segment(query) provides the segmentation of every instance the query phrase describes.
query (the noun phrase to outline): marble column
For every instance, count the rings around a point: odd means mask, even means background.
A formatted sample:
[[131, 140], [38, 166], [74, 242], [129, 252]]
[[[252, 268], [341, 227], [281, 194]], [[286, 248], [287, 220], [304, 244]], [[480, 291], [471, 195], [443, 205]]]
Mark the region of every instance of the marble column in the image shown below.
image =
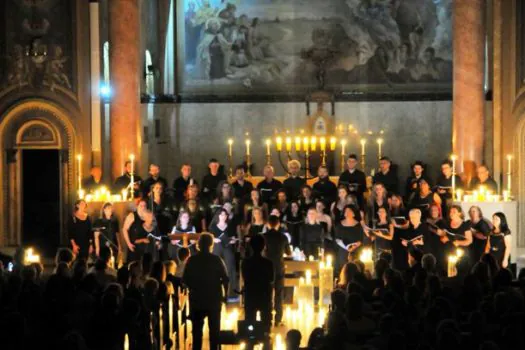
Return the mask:
[[120, 176], [123, 172], [124, 163], [128, 158], [130, 154], [140, 155], [141, 138], [140, 127], [140, 76], [141, 72], [140, 61], [140, 32], [139, 7], [138, 0], [110, 0], [109, 5], [109, 15], [110, 79], [112, 91], [110, 114], [110, 127], [112, 174], [113, 178]]
[[485, 34], [484, 25], [485, 11], [484, 0], [455, 0], [453, 4], [453, 65], [454, 69], [453, 80], [453, 132], [452, 138], [453, 152], [458, 155], [460, 163], [459, 171], [463, 174], [468, 183], [474, 175], [475, 166], [483, 161], [484, 129], [484, 83], [485, 61]]

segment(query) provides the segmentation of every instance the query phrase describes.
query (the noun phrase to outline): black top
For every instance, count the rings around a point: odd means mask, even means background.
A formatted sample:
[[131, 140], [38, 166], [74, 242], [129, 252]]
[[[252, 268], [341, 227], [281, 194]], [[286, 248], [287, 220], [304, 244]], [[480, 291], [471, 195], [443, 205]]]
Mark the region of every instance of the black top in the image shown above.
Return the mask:
[[274, 270], [272, 261], [260, 255], [254, 255], [243, 260], [241, 269], [244, 283], [245, 298], [250, 305], [261, 303], [270, 304], [272, 296], [272, 284], [274, 281]]
[[261, 198], [262, 202], [267, 204], [269, 208], [271, 208], [276, 199], [276, 194], [282, 187], [282, 183], [274, 178], [270, 183], [266, 179], [258, 183], [257, 188], [261, 194]]
[[471, 185], [471, 189], [476, 190], [477, 190], [480, 185], [485, 186], [487, 190], [491, 191], [493, 194], [498, 193], [498, 185], [495, 180], [491, 177], [488, 178], [485, 182], [481, 183], [478, 177], [472, 179]]
[[509, 231], [501, 233], [496, 233], [492, 231], [489, 237], [490, 243], [490, 252], [495, 258], [501, 266], [504, 256], [506, 246], [504, 238], [507, 236], [511, 234], [511, 232]]
[[84, 220], [81, 220], [74, 216], [69, 219], [68, 228], [69, 239], [74, 241], [79, 246], [82, 253], [84, 253], [80, 255], [86, 256], [89, 248], [90, 243], [93, 239], [92, 225], [89, 216]]
[[[443, 195], [438, 193], [442, 199], [451, 199], [452, 197], [452, 176], [447, 179], [443, 174], [440, 174], [440, 175], [437, 180], [436, 185], [436, 192], [440, 187], [446, 191]], [[457, 175], [455, 175], [455, 185], [456, 189], [461, 188], [463, 188], [463, 184], [461, 178]]]
[[424, 237], [424, 246], [425, 252], [433, 254], [436, 258], [438, 264], [441, 264], [443, 262], [439, 259], [443, 254], [443, 244], [441, 241], [440, 236], [438, 236], [437, 231], [439, 229], [443, 229], [446, 224], [442, 219], [436, 220], [427, 218], [426, 222], [428, 229], [427, 236]]
[[[391, 250], [391, 241], [378, 236], [375, 236], [375, 247], [377, 252], [379, 253], [382, 251], [387, 251]], [[384, 224], [377, 224], [375, 228], [375, 229], [380, 230], [381, 230], [384, 235], [389, 234], [390, 226], [389, 222]], [[372, 231], [374, 230], [373, 228]]]
[[[131, 177], [129, 173], [125, 173], [125, 174], [117, 178], [115, 181], [113, 190], [117, 193], [121, 193], [123, 189], [127, 189], [130, 183], [131, 179]], [[135, 174], [133, 179], [135, 183], [139, 183], [139, 185], [142, 181], [142, 178], [139, 176]], [[140, 196], [140, 191], [135, 189], [134, 194], [134, 198], [136, 198]]]
[[409, 176], [406, 181], [405, 190], [406, 197], [409, 198], [412, 193], [417, 192], [419, 191], [419, 187], [418, 182], [423, 179], [424, 180], [432, 187], [432, 183], [429, 177], [424, 173], [418, 178], [413, 175]]
[[140, 236], [145, 232], [142, 232], [142, 226], [144, 222], [140, 217], [136, 211], [134, 213], [133, 211], [134, 220], [129, 229], [128, 232], [130, 242], [133, 243], [138, 239], [144, 238], [146, 237]]
[[260, 225], [251, 224], [249, 229], [248, 234], [250, 236], [254, 236], [257, 234], [258, 234], [262, 233], [265, 225], [264, 224]]
[[328, 178], [320, 178], [313, 186], [313, 192], [316, 197], [321, 199], [325, 202], [328, 207], [337, 199], [337, 186]]
[[229, 245], [230, 238], [235, 236], [235, 232], [232, 225], [228, 224], [224, 230], [221, 230], [215, 223], [210, 226], [209, 231], [211, 233], [215, 236], [213, 237], [220, 239], [221, 241], [222, 246], [225, 247]]
[[452, 228], [449, 220], [448, 222], [445, 222], [444, 229], [449, 232], [453, 234], [454, 234], [454, 236], [447, 234], [448, 238], [452, 241], [456, 240], [460, 240], [464, 239], [466, 231], [470, 230], [470, 223], [468, 222], [463, 222], [460, 226], [456, 228]]
[[354, 169], [352, 173], [348, 170], [345, 170], [340, 176], [339, 180], [339, 184], [343, 184], [343, 185], [347, 186], [349, 193], [354, 195], [357, 199], [360, 206], [362, 207], [363, 203], [363, 194], [366, 190], [366, 178], [365, 173], [358, 169]]
[[338, 224], [335, 229], [335, 235], [336, 239], [341, 239], [346, 246], [350, 244], [359, 242], [363, 242], [365, 234], [362, 227], [359, 221], [356, 225], [352, 226], [343, 226], [342, 224]]
[[250, 181], [244, 180], [244, 182], [242, 186], [238, 181], [233, 182], [232, 186], [233, 190], [234, 197], [238, 199], [243, 203], [247, 200], [249, 199], [251, 191], [253, 190], [253, 185]]
[[[470, 247], [469, 246], [472, 257], [472, 261], [475, 262], [479, 261], [479, 260], [485, 251], [487, 240], [491, 232], [491, 227], [488, 221], [484, 218], [474, 224], [470, 220], [466, 222], [470, 225], [473, 235], [472, 236], [473, 241]], [[474, 233], [479, 233], [484, 235], [486, 239], [478, 239]]]
[[384, 174], [380, 171], [375, 174], [373, 178], [373, 182], [374, 184], [379, 183], [383, 184], [388, 193], [399, 193], [399, 182], [397, 176], [397, 174], [391, 170], [390, 170], [385, 174]]
[[286, 179], [285, 179], [283, 183], [283, 187], [286, 193], [288, 201], [297, 200], [301, 194], [301, 188], [306, 184], [306, 180], [305, 179], [298, 176], [296, 177], [291, 177], [291, 176]]
[[93, 228], [100, 228], [99, 232], [101, 233], [99, 240], [100, 242], [100, 246], [106, 245], [107, 240], [116, 245], [118, 244], [117, 235], [119, 231], [119, 222], [117, 217], [113, 216], [113, 217], [109, 219], [105, 218], [100, 218], [95, 221]]
[[165, 191], [168, 187], [168, 185], [167, 180], [160, 176], [156, 179], [150, 176], [145, 180], [143, 181], [141, 186], [141, 190], [143, 197], [147, 197], [151, 191], [151, 187], [157, 182], [161, 183]]
[[431, 192], [424, 197], [421, 196], [419, 191], [412, 193], [409, 204], [409, 209], [419, 209], [422, 215], [421, 220], [424, 221], [429, 215], [429, 211], [430, 207], [434, 202], [434, 194], [435, 193]]
[[174, 217], [174, 209], [168, 196], [162, 196], [160, 203], [155, 202], [150, 196], [148, 199], [147, 206], [149, 210], [151, 210], [155, 217], [160, 231], [165, 234], [170, 230], [173, 225]]
[[300, 244], [303, 249], [306, 256], [312, 255], [317, 256], [317, 249], [322, 246], [324, 236], [324, 232], [323, 228], [320, 224], [316, 224], [312, 225], [307, 223], [303, 223], [300, 227], [299, 231], [300, 233]]
[[189, 288], [189, 298], [191, 311], [197, 310], [220, 310], [221, 306], [221, 302], [224, 296], [222, 287], [227, 284], [229, 280], [226, 268], [222, 259], [218, 256], [205, 252], [198, 252], [197, 254], [190, 257], [187, 262], [184, 270], [183, 279], [184, 284]]
[[93, 176], [88, 176], [90, 177], [86, 178], [82, 181], [82, 185], [86, 192], [88, 193], [92, 192], [96, 190], [102, 186], [106, 186], [107, 185], [101, 178], [99, 182], [96, 182]]
[[215, 177], [210, 173], [204, 176], [202, 182], [202, 187], [201, 192], [204, 199], [211, 200], [215, 198], [218, 186], [221, 181], [226, 181], [227, 179], [225, 174], [219, 171]]
[[291, 250], [286, 236], [282, 232], [272, 229], [267, 231], [264, 235], [265, 241], [266, 243], [264, 253], [265, 256], [272, 261], [273, 265], [275, 278], [282, 278], [284, 275], [284, 260], [283, 255], [287, 254], [287, 255], [291, 254]]
[[193, 180], [193, 184], [197, 184], [196, 180], [191, 177], [187, 178], [189, 179], [184, 179], [181, 175], [180, 177], [176, 178], [173, 183], [174, 200], [178, 203], [182, 203], [185, 199], [185, 193], [188, 187]]

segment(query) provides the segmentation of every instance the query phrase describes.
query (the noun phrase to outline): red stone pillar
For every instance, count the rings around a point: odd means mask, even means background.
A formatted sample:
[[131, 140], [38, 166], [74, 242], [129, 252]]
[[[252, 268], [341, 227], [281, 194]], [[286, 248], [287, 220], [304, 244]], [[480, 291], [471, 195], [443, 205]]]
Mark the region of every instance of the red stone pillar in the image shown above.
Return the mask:
[[454, 70], [453, 79], [453, 125], [452, 136], [453, 152], [458, 155], [460, 164], [459, 171], [463, 173], [467, 182], [473, 177], [476, 164], [480, 164], [483, 160], [484, 130], [484, 84], [485, 62], [485, 38], [484, 21], [485, 15], [484, 0], [455, 0], [453, 12], [453, 66]]
[[109, 24], [110, 78], [112, 90], [110, 113], [110, 125], [112, 174], [114, 178], [122, 174], [124, 163], [130, 154], [135, 154], [139, 159], [141, 142], [140, 125], [140, 52], [140, 21], [138, 0], [110, 0], [109, 5]]

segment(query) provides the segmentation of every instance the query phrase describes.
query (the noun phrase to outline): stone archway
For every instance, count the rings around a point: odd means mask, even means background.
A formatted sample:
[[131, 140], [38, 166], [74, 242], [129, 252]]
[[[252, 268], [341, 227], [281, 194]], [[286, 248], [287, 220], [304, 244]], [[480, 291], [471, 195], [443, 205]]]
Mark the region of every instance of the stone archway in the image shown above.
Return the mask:
[[77, 146], [77, 133], [66, 111], [54, 104], [43, 100], [33, 100], [22, 102], [9, 109], [0, 120], [0, 142], [2, 149], [0, 153], [0, 172], [1, 176], [0, 197], [0, 202], [2, 210], [0, 214], [0, 246], [17, 246], [21, 245], [22, 225], [22, 211], [21, 162], [20, 154], [22, 150], [33, 149], [39, 150], [46, 149], [58, 150], [60, 157], [60, 217], [61, 227], [60, 238], [61, 244], [65, 243], [65, 222], [69, 211], [70, 203], [74, 196], [75, 180], [74, 172], [75, 168], [74, 156]]
[[525, 253], [525, 234], [521, 234], [525, 229], [525, 147], [525, 103], [523, 103], [520, 108], [516, 108], [514, 114], [516, 117], [517, 123], [512, 150], [515, 155], [516, 169], [512, 177], [516, 187], [514, 191], [515, 195], [515, 199], [518, 203], [518, 227], [516, 231], [520, 234], [514, 235], [515, 243], [513, 242], [519, 253], [518, 252], [519, 257]]

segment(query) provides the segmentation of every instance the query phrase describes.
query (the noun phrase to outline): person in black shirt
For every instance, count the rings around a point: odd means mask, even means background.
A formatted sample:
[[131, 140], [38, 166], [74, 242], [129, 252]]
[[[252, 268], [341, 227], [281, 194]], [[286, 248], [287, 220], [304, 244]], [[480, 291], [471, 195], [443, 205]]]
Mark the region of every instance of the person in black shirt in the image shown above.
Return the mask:
[[278, 217], [274, 215], [270, 215], [268, 222], [269, 230], [264, 234], [265, 244], [264, 256], [272, 261], [274, 272], [274, 282], [273, 286], [274, 290], [274, 302], [275, 316], [274, 325], [276, 326], [281, 323], [283, 314], [282, 305], [282, 295], [284, 287], [285, 268], [284, 267], [284, 255], [291, 255], [291, 249], [287, 238], [280, 230], [280, 221]]
[[[441, 172], [437, 179], [435, 192], [440, 196], [441, 200], [441, 209], [443, 213], [447, 213], [449, 207], [454, 201], [452, 197], [453, 192], [452, 179], [452, 162], [449, 160], [444, 160], [441, 165]], [[464, 189], [463, 184], [461, 179], [458, 175], [454, 175], [455, 186], [456, 190], [459, 189]]]
[[327, 207], [330, 207], [332, 203], [336, 200], [337, 196], [337, 186], [330, 180], [329, 175], [328, 168], [325, 166], [320, 166], [318, 169], [318, 180], [313, 186], [313, 190], [316, 197], [322, 199], [326, 203]]
[[256, 315], [258, 310], [261, 315], [261, 320], [265, 327], [265, 331], [269, 333], [271, 326], [272, 296], [272, 285], [274, 281], [274, 268], [271, 260], [262, 256], [262, 252], [265, 247], [265, 241], [263, 236], [259, 235], [255, 235], [251, 239], [249, 243], [252, 253], [250, 257], [243, 260], [241, 269], [244, 283], [245, 320], [249, 322], [256, 322]]
[[389, 194], [397, 194], [399, 190], [399, 183], [397, 175], [393, 169], [392, 170], [392, 165], [391, 160], [387, 157], [382, 157], [379, 162], [379, 171], [374, 175], [373, 180], [373, 184], [379, 183], [383, 184], [387, 190]]
[[114, 215], [112, 203], [107, 202], [102, 206], [100, 218], [95, 221], [93, 229], [99, 229], [95, 232], [94, 239], [96, 256], [100, 256], [101, 249], [105, 251], [116, 258], [118, 256], [118, 252], [121, 250], [119, 237], [118, 235], [120, 230], [118, 218]]
[[405, 193], [407, 200], [411, 195], [419, 190], [419, 179], [425, 179], [428, 184], [432, 187], [432, 182], [425, 172], [425, 166], [421, 161], [417, 161], [412, 164], [412, 175], [407, 178], [405, 189]]
[[193, 345], [193, 350], [202, 349], [202, 343], [204, 320], [207, 316], [208, 319], [210, 350], [218, 350], [220, 347], [220, 332], [221, 306], [227, 294], [229, 280], [225, 265], [221, 258], [211, 253], [214, 245], [213, 236], [205, 233], [200, 236], [198, 244], [199, 252], [189, 258], [186, 264], [183, 275], [182, 280], [189, 290], [190, 316], [193, 325], [192, 329]]
[[490, 234], [487, 247], [487, 251], [494, 256], [500, 267], [505, 269], [509, 267], [510, 261], [510, 256], [512, 240], [511, 232], [507, 222], [505, 214], [501, 212], [496, 212], [493, 216], [492, 220], [493, 228]]
[[466, 222], [470, 225], [472, 233], [472, 237], [473, 241], [469, 248], [470, 248], [469, 252], [470, 258], [471, 263], [474, 264], [479, 261], [486, 250], [487, 244], [487, 240], [492, 230], [490, 222], [485, 218], [483, 216], [481, 209], [477, 206], [472, 206], [468, 212], [470, 220]]
[[486, 190], [490, 191], [494, 194], [498, 193], [498, 186], [496, 182], [492, 177], [487, 166], [485, 165], [481, 165], [476, 169], [477, 177], [471, 180], [471, 186], [470, 186], [472, 190], [478, 190], [480, 186], [484, 186]]
[[301, 194], [301, 188], [306, 184], [306, 180], [300, 177], [299, 174], [301, 167], [300, 162], [296, 160], [292, 160], [288, 162], [288, 169], [289, 177], [283, 181], [283, 187], [286, 193], [288, 201], [293, 201], [298, 199]]
[[213, 200], [216, 193], [217, 188], [220, 182], [228, 180], [227, 179], [226, 175], [220, 171], [220, 165], [217, 159], [211, 158], [208, 164], [209, 173], [204, 176], [202, 182], [202, 191], [201, 195], [204, 200], [210, 202]]
[[147, 202], [142, 199], [137, 204], [136, 210], [128, 214], [124, 222], [122, 229], [123, 238], [128, 250], [127, 255], [127, 262], [140, 260], [141, 254], [142, 252], [140, 250], [136, 251], [135, 241], [139, 239], [139, 235], [141, 230], [141, 227], [144, 222], [144, 215], [147, 210]]
[[335, 241], [338, 245], [337, 256], [339, 268], [341, 267], [349, 261], [355, 259], [358, 255], [359, 249], [363, 244], [365, 237], [365, 233], [360, 222], [361, 218], [358, 208], [352, 205], [348, 205], [344, 211], [344, 219], [336, 224], [335, 231]]
[[274, 168], [270, 165], [265, 165], [263, 172], [264, 176], [264, 180], [259, 183], [257, 187], [261, 195], [262, 202], [266, 204], [268, 208], [272, 208], [274, 203], [275, 203], [276, 197], [277, 192], [282, 188], [282, 183], [274, 178]]
[[358, 161], [358, 157], [354, 154], [350, 154], [347, 161], [347, 169], [340, 175], [339, 180], [339, 185], [346, 185], [348, 189], [350, 194], [355, 196], [358, 202], [360, 208], [362, 209], [364, 204], [364, 199], [363, 195], [366, 190], [366, 177], [363, 171], [357, 169]]
[[324, 239], [325, 234], [322, 226], [317, 220], [317, 212], [315, 208], [311, 207], [307, 212], [306, 221], [302, 223], [299, 230], [300, 238], [300, 246], [304, 253], [306, 257], [313, 256], [317, 256], [319, 248], [323, 247]]
[[[125, 165], [125, 173], [121, 176], [116, 179], [113, 188], [114, 192], [120, 193], [124, 190], [129, 188], [131, 180], [131, 172], [132, 168], [131, 161], [126, 161], [124, 167]], [[140, 185], [143, 179], [138, 175], [136, 173], [136, 164], [135, 162], [134, 176], [133, 178], [134, 182], [133, 186], [134, 192], [134, 198], [137, 198], [141, 196], [140, 189]]]
[[304, 217], [300, 209], [299, 203], [296, 201], [292, 201], [284, 214], [284, 221], [287, 228], [288, 232], [292, 238], [292, 242], [291, 242], [293, 246], [298, 246], [300, 241], [300, 235], [299, 233], [300, 227], [304, 221]]
[[74, 207], [74, 212], [68, 223], [68, 232], [69, 238], [74, 254], [79, 258], [87, 259], [92, 250], [93, 234], [91, 221], [87, 212], [87, 203], [83, 200], [76, 200]]
[[149, 169], [149, 175], [150, 175], [142, 184], [141, 189], [143, 197], [148, 197], [152, 189], [152, 186], [156, 183], [161, 183], [164, 189], [168, 188], [167, 180], [160, 176], [160, 168], [158, 165], [154, 164], [150, 164]]
[[314, 195], [313, 194], [312, 188], [308, 185], [304, 185], [301, 190], [301, 195], [299, 199], [299, 203], [301, 211], [303, 216], [305, 216], [307, 211], [311, 206], [315, 205], [316, 199]]
[[88, 193], [92, 193], [96, 190], [106, 185], [102, 180], [102, 171], [100, 167], [93, 167], [90, 172], [90, 176], [87, 178], [83, 180], [82, 185], [83, 189]]
[[234, 195], [234, 197], [238, 199], [240, 204], [238, 207], [243, 208], [247, 200], [249, 200], [251, 191], [254, 189], [253, 184], [245, 179], [245, 167], [241, 165], [236, 167], [235, 174], [236, 180], [232, 183]]
[[185, 199], [185, 194], [188, 186], [193, 184], [197, 184], [196, 180], [191, 176], [192, 168], [190, 164], [184, 163], [181, 167], [181, 176], [175, 179], [173, 183], [173, 190], [174, 194], [173, 194], [175, 202], [178, 204], [182, 203]]

